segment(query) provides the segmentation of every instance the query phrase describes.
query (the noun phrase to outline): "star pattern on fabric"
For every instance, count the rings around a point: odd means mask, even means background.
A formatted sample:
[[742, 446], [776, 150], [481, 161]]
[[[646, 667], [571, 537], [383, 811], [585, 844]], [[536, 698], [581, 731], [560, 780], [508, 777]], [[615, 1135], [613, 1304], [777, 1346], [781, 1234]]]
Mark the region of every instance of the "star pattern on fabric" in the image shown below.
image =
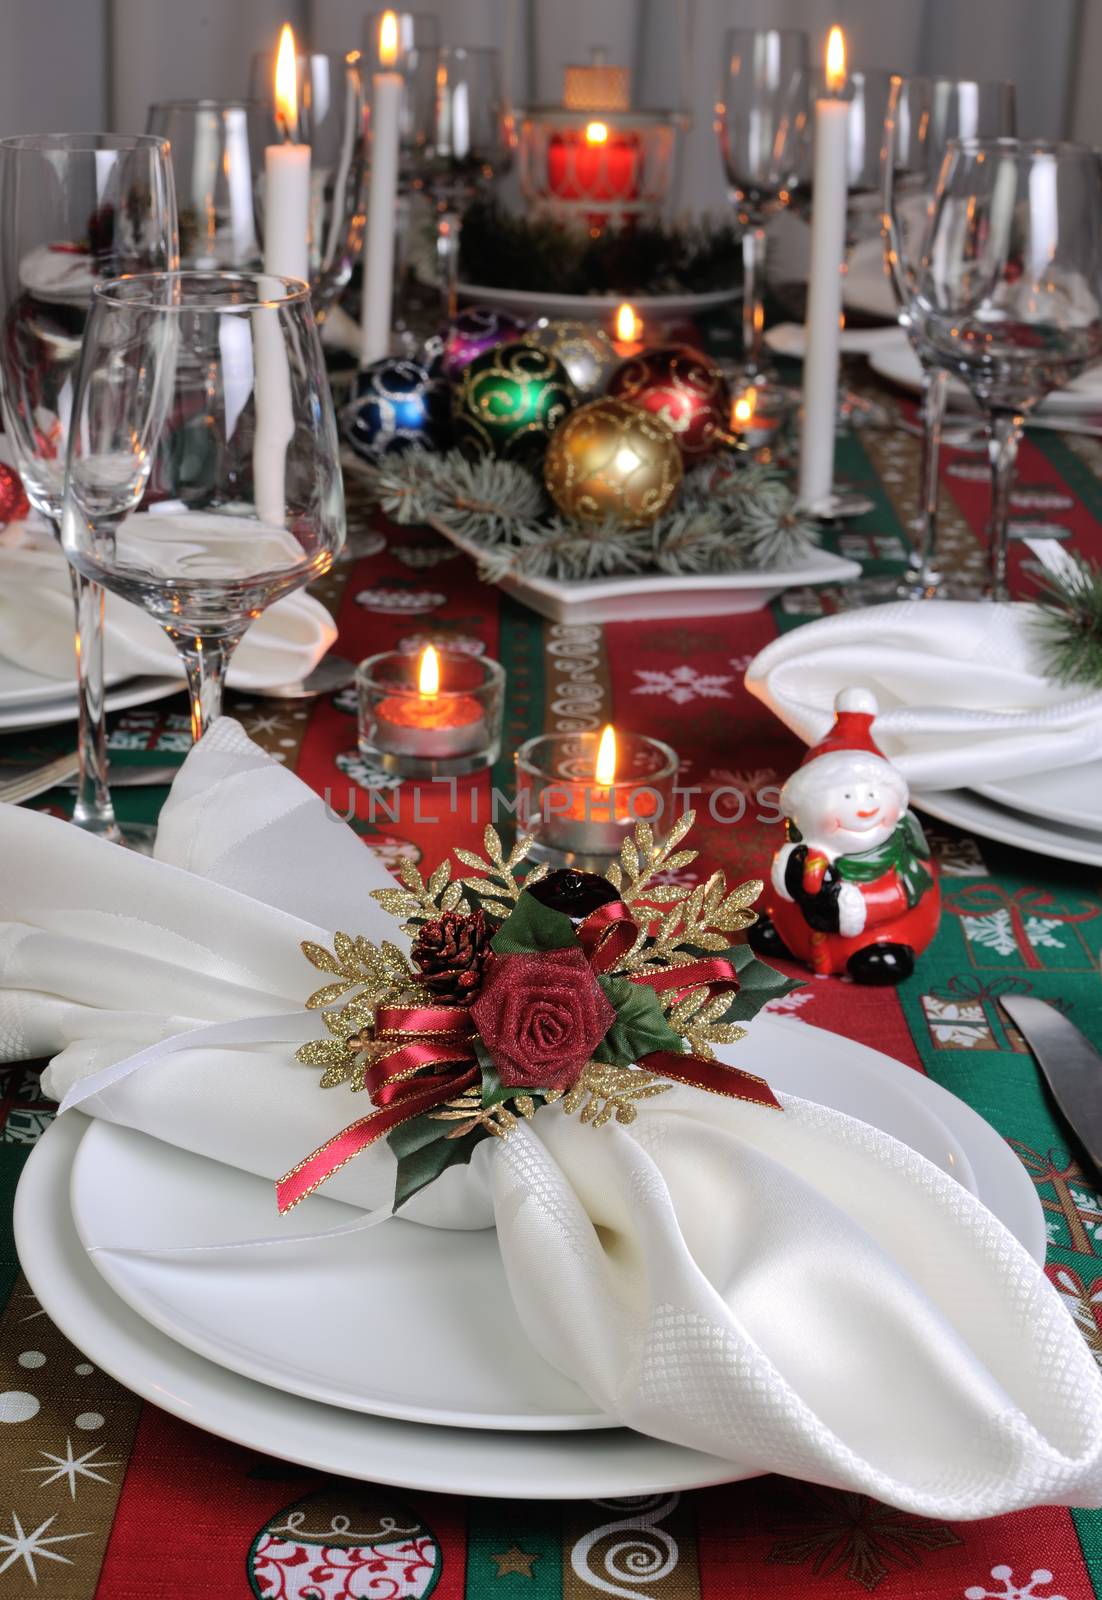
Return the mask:
[[490, 1558], [497, 1566], [497, 1578], [502, 1578], [511, 1574], [517, 1574], [529, 1578], [535, 1578], [532, 1569], [534, 1561], [538, 1559], [538, 1554], [525, 1551], [513, 1543], [508, 1550], [498, 1553], [491, 1553]]
[[110, 1485], [110, 1479], [104, 1476], [101, 1470], [118, 1466], [118, 1461], [93, 1460], [103, 1447], [98, 1445], [78, 1457], [74, 1455], [71, 1439], [67, 1436], [65, 1456], [41, 1450], [37, 1452], [45, 1458], [47, 1465], [24, 1468], [23, 1472], [44, 1475], [40, 1487], [45, 1488], [64, 1479], [68, 1483], [71, 1499], [76, 1500], [77, 1481], [82, 1478]]
[[776, 1564], [809, 1565], [814, 1576], [826, 1578], [843, 1571], [848, 1580], [872, 1593], [893, 1567], [908, 1569], [919, 1567], [924, 1553], [962, 1544], [960, 1536], [949, 1526], [906, 1513], [859, 1494], [803, 1486], [787, 1509], [775, 1521], [771, 1531], [781, 1535], [766, 1558]]
[[23, 1562], [32, 1582], [37, 1586], [38, 1576], [35, 1560], [45, 1560], [72, 1565], [72, 1558], [48, 1547], [91, 1536], [90, 1531], [47, 1536], [47, 1530], [56, 1520], [58, 1513], [53, 1514], [31, 1532], [25, 1531], [17, 1514], [12, 1510], [11, 1515], [14, 1534], [0, 1531], [0, 1555], [7, 1555], [0, 1565], [0, 1575], [19, 1562]]

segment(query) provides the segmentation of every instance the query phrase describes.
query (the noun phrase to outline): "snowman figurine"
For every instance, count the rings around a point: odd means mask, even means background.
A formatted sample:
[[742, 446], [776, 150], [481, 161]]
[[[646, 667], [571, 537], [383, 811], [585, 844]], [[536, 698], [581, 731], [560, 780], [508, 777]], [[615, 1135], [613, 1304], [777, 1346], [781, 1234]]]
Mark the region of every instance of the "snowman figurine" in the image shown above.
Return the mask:
[[908, 805], [907, 783], [877, 747], [870, 731], [878, 709], [873, 695], [864, 689], [841, 690], [836, 699], [834, 725], [782, 787], [780, 805], [785, 815], [787, 840], [774, 854], [766, 911], [748, 935], [758, 955], [802, 960], [817, 975], [845, 973], [860, 983], [878, 985], [895, 984], [911, 975], [916, 956], [934, 939], [940, 914], [940, 893], [927, 841]]

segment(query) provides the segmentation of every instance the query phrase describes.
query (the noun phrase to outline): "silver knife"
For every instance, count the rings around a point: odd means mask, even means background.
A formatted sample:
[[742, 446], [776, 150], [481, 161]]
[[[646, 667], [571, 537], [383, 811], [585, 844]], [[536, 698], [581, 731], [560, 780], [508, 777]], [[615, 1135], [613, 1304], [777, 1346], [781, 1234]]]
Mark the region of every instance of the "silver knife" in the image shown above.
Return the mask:
[[999, 996], [999, 1003], [1021, 1033], [1034, 1056], [1065, 1120], [1094, 1169], [1095, 1178], [1102, 1184], [1102, 1055], [1064, 1014], [1042, 999], [1025, 996]]

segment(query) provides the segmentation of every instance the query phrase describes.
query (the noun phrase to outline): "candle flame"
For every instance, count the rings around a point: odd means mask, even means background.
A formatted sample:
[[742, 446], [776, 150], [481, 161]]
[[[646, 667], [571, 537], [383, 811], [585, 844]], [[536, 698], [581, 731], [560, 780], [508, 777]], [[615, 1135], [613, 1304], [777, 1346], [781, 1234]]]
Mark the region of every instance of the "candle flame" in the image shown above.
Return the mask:
[[599, 742], [595, 766], [595, 779], [598, 785], [610, 786], [615, 782], [617, 759], [616, 737], [613, 726], [609, 724], [604, 727]]
[[826, 84], [829, 91], [835, 95], [841, 94], [846, 84], [846, 51], [844, 34], [841, 28], [835, 24], [829, 31], [826, 49]]
[[607, 143], [609, 136], [609, 130], [606, 123], [600, 120], [588, 122], [585, 131], [585, 140], [588, 145], [603, 145]]
[[756, 389], [752, 387], [734, 401], [734, 418], [736, 422], [744, 425], [753, 419], [756, 399]]
[[386, 10], [381, 18], [379, 32], [379, 62], [381, 66], [390, 67], [397, 61], [399, 49], [399, 35], [397, 14], [392, 10]]
[[281, 30], [275, 68], [274, 94], [276, 115], [286, 137], [291, 138], [297, 132], [298, 113], [297, 56], [294, 34], [290, 25], [285, 23]]
[[440, 666], [438, 652], [434, 646], [428, 645], [423, 652], [420, 660], [418, 686], [420, 695], [427, 697], [435, 696], [440, 690]]
[[630, 303], [624, 302], [619, 306], [616, 316], [616, 336], [620, 341], [631, 342], [637, 338], [641, 328], [641, 321]]

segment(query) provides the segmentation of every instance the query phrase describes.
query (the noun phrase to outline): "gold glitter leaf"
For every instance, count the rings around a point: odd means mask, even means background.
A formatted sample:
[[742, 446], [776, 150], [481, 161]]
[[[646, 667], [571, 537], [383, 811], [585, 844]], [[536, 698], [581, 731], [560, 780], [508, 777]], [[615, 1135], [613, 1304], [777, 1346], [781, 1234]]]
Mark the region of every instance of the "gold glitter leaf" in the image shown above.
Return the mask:
[[581, 1121], [601, 1128], [614, 1116], [619, 1123], [626, 1125], [635, 1120], [637, 1114], [636, 1101], [666, 1092], [672, 1084], [640, 1069], [619, 1067], [609, 1064], [590, 1061], [575, 1083], [562, 1097], [563, 1111], [569, 1115], [581, 1109]]
[[428, 882], [428, 893], [435, 898], [439, 897], [450, 882], [451, 874], [450, 862], [445, 858], [432, 873]]
[[343, 1044], [333, 1039], [310, 1040], [296, 1051], [296, 1059], [307, 1066], [329, 1066], [342, 1062], [347, 1052]]
[[505, 863], [503, 852], [499, 835], [492, 825], [487, 824], [483, 837], [484, 847], [489, 858], [495, 866], [504, 871]]
[[616, 888], [620, 888], [622, 883], [622, 871], [619, 863], [613, 862], [607, 867], [605, 875], [607, 880]]
[[306, 1009], [317, 1010], [333, 1004], [353, 986], [352, 980], [344, 979], [315, 991], [305, 1002]]
[[301, 945], [302, 950], [307, 959], [316, 969], [337, 975], [341, 974], [342, 969], [337, 957], [321, 946], [311, 941], [303, 941]]
[[461, 847], [454, 847], [454, 854], [461, 863], [481, 873], [485, 870], [486, 864], [483, 859], [473, 852]]
[[357, 948], [357, 941], [345, 933], [337, 931], [334, 935], [334, 951], [340, 965], [339, 969], [343, 974], [361, 958], [360, 953]]
[[464, 902], [463, 891], [463, 884], [461, 880], [455, 880], [448, 885], [440, 900], [441, 911], [447, 912], [456, 910]]
[[404, 890], [387, 888], [372, 891], [372, 897], [389, 913], [398, 917], [405, 917], [418, 910], [420, 902], [411, 894]]
[[642, 893], [642, 898], [646, 903], [656, 905], [664, 905], [676, 902], [680, 904], [684, 896], [684, 890], [675, 885], [665, 884], [657, 884], [648, 888]]

